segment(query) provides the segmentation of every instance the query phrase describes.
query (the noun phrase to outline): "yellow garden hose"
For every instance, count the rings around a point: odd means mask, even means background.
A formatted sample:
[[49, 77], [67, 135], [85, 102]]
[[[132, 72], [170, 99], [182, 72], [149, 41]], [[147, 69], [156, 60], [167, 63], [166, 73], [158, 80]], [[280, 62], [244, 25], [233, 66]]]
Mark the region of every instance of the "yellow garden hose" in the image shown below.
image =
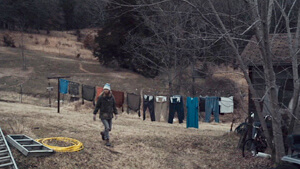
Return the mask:
[[[47, 147], [48, 147], [54, 150], [54, 151], [61, 152], [74, 152], [82, 150], [84, 148], [83, 143], [82, 143], [79, 141], [75, 139], [64, 137], [53, 137], [49, 138], [37, 139], [36, 141], [41, 143]], [[63, 142], [74, 144], [71, 146], [66, 147], [52, 146], [47, 144], [48, 140], [49, 141], [52, 140], [64, 141]]]

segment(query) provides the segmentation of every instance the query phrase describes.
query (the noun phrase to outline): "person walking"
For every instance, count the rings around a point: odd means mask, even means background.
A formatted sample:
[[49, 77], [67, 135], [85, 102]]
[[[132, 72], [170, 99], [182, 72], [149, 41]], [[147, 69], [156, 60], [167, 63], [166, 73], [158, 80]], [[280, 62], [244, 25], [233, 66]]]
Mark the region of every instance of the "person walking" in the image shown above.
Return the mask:
[[118, 112], [116, 108], [116, 102], [111, 90], [110, 84], [108, 83], [107, 82], [104, 86], [103, 91], [100, 95], [96, 104], [93, 114], [94, 114], [93, 119], [95, 122], [96, 118], [96, 113], [97, 115], [99, 108], [100, 110], [99, 117], [101, 120], [104, 126], [104, 131], [100, 132], [102, 139], [106, 141], [105, 145], [107, 146], [111, 146], [110, 142], [108, 141], [110, 140], [109, 133], [111, 131], [112, 127], [112, 118], [114, 117], [113, 114], [115, 114], [115, 118], [116, 120], [118, 116]]

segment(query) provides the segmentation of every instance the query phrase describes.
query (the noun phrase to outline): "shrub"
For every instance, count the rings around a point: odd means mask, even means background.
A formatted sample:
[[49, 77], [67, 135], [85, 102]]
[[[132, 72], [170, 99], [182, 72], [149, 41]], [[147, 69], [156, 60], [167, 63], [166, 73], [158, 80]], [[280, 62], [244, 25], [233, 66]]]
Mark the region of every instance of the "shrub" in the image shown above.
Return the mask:
[[37, 38], [35, 38], [35, 44], [39, 44], [39, 42]]
[[91, 35], [87, 35], [85, 38], [83, 43], [85, 48], [89, 49], [90, 50], [94, 50], [96, 48], [96, 44], [93, 36]]
[[80, 30], [78, 28], [75, 33], [77, 37], [77, 41], [80, 42], [81, 42], [82, 38], [82, 35]]
[[3, 37], [3, 41], [5, 46], [10, 47], [16, 47], [15, 44], [14, 39], [8, 34], [4, 34]]
[[49, 38], [46, 38], [44, 44], [45, 45], [49, 45], [50, 43], [48, 39]]

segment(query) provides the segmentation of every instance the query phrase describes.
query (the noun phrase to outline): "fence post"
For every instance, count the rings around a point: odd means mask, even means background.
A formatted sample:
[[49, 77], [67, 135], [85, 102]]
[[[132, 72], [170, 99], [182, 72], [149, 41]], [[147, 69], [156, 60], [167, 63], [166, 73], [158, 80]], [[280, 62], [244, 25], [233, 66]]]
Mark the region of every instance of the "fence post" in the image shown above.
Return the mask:
[[23, 94], [22, 89], [22, 83], [20, 86], [20, 101], [22, 104], [22, 92]]

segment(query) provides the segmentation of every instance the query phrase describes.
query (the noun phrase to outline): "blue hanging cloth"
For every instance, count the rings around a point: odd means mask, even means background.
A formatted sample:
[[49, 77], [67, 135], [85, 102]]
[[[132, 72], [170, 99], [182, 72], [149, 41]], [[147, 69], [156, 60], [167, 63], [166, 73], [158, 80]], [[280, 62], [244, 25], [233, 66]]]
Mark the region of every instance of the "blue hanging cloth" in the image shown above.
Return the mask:
[[187, 123], [187, 128], [191, 127], [198, 128], [199, 128], [199, 123], [198, 110], [199, 104], [198, 97], [193, 98], [189, 97], [187, 97], [187, 120], [186, 125]]
[[205, 122], [210, 122], [210, 117], [213, 111], [214, 114], [215, 122], [219, 123], [219, 97], [206, 97], [205, 108], [206, 115], [205, 116]]
[[59, 79], [60, 81], [60, 93], [65, 94], [69, 93], [68, 92], [68, 89], [69, 81], [65, 79]]

